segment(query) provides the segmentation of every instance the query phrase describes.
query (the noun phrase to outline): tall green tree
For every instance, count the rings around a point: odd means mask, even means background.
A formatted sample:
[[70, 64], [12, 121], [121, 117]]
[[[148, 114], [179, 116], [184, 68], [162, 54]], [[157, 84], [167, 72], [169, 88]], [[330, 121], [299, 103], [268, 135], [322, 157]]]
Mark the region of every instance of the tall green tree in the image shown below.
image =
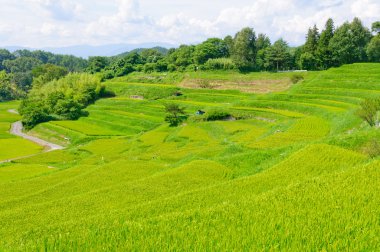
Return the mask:
[[256, 42], [256, 51], [257, 49], [256, 60], [255, 64], [257, 70], [264, 70], [265, 68], [265, 55], [268, 47], [269, 48], [271, 46], [271, 42], [269, 38], [269, 37], [262, 33], [258, 35]]
[[370, 43], [368, 44], [367, 51], [367, 55], [370, 61], [375, 62], [380, 62], [380, 34], [371, 39]]
[[193, 56], [195, 64], [201, 64], [199, 65], [206, 63], [209, 59], [222, 58], [227, 57], [228, 55], [228, 47], [224, 40], [216, 38], [211, 38], [209, 39], [208, 39], [204, 42], [196, 46], [194, 52]]
[[234, 42], [232, 57], [233, 62], [237, 65], [238, 68], [242, 71], [252, 70], [255, 66], [256, 54], [256, 34], [252, 28], [247, 27], [243, 29], [235, 35]]
[[231, 56], [233, 51], [234, 41], [232, 37], [232, 36], [229, 35], [225, 37], [224, 40], [225, 43], [227, 47], [228, 52], [228, 56]]
[[306, 37], [306, 42], [304, 46], [303, 47], [303, 51], [299, 59], [299, 64], [302, 69], [313, 70], [317, 69], [318, 63], [317, 52], [320, 36], [319, 31], [316, 25], [315, 24], [313, 28], [309, 28], [308, 33]]
[[8, 74], [3, 70], [4, 71], [0, 71], [0, 102], [3, 101], [15, 99], [20, 98], [23, 94], [12, 81], [12, 74]]
[[57, 80], [67, 75], [69, 72], [66, 68], [59, 66], [58, 66], [51, 64], [47, 64], [36, 67], [32, 70], [33, 80], [33, 86], [39, 85], [39, 86], [54, 80]]
[[286, 41], [282, 39], [278, 39], [272, 46], [267, 49], [267, 51], [265, 59], [265, 65], [269, 70], [273, 70], [277, 71], [282, 70], [286, 70], [290, 68], [291, 55], [289, 51], [289, 47]]
[[106, 57], [94, 56], [96, 57], [89, 57], [89, 61], [87, 71], [90, 73], [95, 73], [99, 72], [107, 66], [110, 64], [109, 59]]
[[9, 50], [4, 49], [0, 49], [0, 71], [3, 70], [5, 70], [5, 67], [3, 65], [3, 61], [7, 60], [11, 60], [15, 59], [15, 56], [8, 51]]
[[341, 26], [337, 28], [333, 37], [330, 42], [330, 50], [332, 51], [334, 64], [337, 65], [348, 64], [356, 62], [363, 62], [367, 60], [366, 48], [372, 36], [368, 28], [364, 27], [360, 19], [356, 18], [350, 23], [346, 22]]
[[329, 46], [330, 42], [334, 35], [335, 28], [333, 19], [329, 18], [326, 23], [324, 29], [321, 33], [320, 38], [318, 44], [317, 52], [317, 56], [319, 64], [319, 68], [322, 69], [326, 69], [332, 66], [333, 65], [332, 58], [332, 53]]
[[372, 28], [372, 32], [377, 33], [379, 36], [380, 34], [380, 21], [376, 21], [378, 22], [374, 22], [371, 27]]

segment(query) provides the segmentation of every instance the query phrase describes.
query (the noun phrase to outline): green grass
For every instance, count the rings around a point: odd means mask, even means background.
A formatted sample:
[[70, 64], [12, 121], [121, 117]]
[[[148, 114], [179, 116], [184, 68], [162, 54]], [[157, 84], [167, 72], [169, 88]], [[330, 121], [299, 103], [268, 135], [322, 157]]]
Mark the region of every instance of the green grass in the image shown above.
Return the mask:
[[11, 123], [20, 120], [20, 116], [16, 114], [8, 112], [8, 110], [17, 109], [19, 102], [0, 102], [0, 162], [5, 161], [16, 158], [29, 156], [35, 154], [39, 153], [43, 148], [31, 142], [18, 137], [14, 136], [9, 133], [11, 127]]
[[[270, 81], [287, 81], [292, 73], [255, 73], [243, 75], [236, 72], [157, 73], [151, 74], [136, 73], [104, 83], [118, 95], [114, 98], [100, 100], [86, 109], [90, 114], [76, 121], [58, 121], [41, 124], [32, 130], [33, 134], [67, 146], [65, 150], [43, 153], [32, 144], [8, 134], [9, 125], [20, 117], [5, 112], [15, 107], [17, 103], [0, 103], [0, 156], [22, 156], [26, 153], [39, 154], [0, 165], [0, 251], [38, 251], [42, 250], [75, 251], [150, 251], [155, 250], [178, 251], [380, 251], [380, 211], [378, 205], [380, 201], [380, 157], [370, 157], [365, 147], [380, 136], [377, 128], [371, 129], [354, 114], [363, 98], [380, 95], [380, 64], [354, 64], [324, 71], [303, 73], [305, 80], [284, 91], [267, 94], [244, 93], [237, 90], [201, 89], [183, 88], [183, 82], [200, 79], [219, 83], [267, 81], [268, 90], [275, 90]], [[164, 103], [177, 103], [184, 107], [189, 119], [177, 127], [170, 127], [165, 121]], [[194, 113], [199, 109], [208, 111], [227, 111], [240, 120], [206, 122]], [[173, 96], [174, 90], [180, 90], [183, 96]], [[143, 100], [133, 99], [133, 95], [145, 96]]]

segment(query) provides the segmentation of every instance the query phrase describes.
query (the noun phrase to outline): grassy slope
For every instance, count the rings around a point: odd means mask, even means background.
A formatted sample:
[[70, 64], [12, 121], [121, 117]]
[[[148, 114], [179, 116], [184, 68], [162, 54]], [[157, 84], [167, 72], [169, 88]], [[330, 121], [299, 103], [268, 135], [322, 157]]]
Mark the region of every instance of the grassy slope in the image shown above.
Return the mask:
[[[119, 94], [116, 98], [99, 101], [88, 108], [90, 116], [74, 122], [53, 122], [41, 125], [34, 130], [36, 134], [48, 134], [50, 138], [59, 141], [69, 136], [71, 142], [69, 150], [46, 153], [0, 166], [0, 220], [0, 250], [39, 250], [43, 248], [63, 250], [150, 250], [154, 249], [191, 250], [379, 250], [380, 211], [377, 206], [380, 201], [380, 162], [369, 158], [361, 149], [372, 139], [379, 137], [379, 133], [361, 123], [354, 113], [361, 98], [377, 95], [380, 85], [380, 64], [355, 64], [324, 72], [307, 75], [305, 81], [292, 87], [288, 92], [265, 95], [254, 95], [231, 91], [200, 89], [182, 89], [184, 96], [174, 97], [170, 96], [177, 88], [174, 84], [128, 84], [122, 79], [112, 81], [107, 84]], [[195, 118], [190, 118], [186, 125], [171, 129], [163, 123], [163, 104], [174, 100], [185, 106], [188, 113], [192, 114], [198, 109], [206, 110], [221, 109], [245, 116], [247, 120], [224, 122], [196, 122]], [[220, 73], [202, 75], [204, 79], [221, 79]], [[138, 100], [130, 99], [131, 94], [153, 99]], [[180, 82], [180, 76], [168, 76], [175, 83]], [[250, 78], [262, 78], [260, 74], [253, 74]], [[161, 82], [150, 78], [145, 82]]]

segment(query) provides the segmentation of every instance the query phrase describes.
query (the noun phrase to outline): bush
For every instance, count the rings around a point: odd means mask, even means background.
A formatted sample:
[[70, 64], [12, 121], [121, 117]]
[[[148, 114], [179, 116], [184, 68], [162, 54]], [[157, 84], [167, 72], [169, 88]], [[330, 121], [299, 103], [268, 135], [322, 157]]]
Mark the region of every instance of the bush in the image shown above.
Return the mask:
[[232, 116], [231, 115], [231, 114], [225, 111], [221, 111], [215, 110], [216, 111], [212, 111], [206, 114], [206, 117], [205, 117], [207, 121], [211, 121], [224, 120]]
[[172, 72], [176, 71], [176, 66], [174, 64], [170, 64], [167, 66], [167, 70], [170, 72]]
[[293, 74], [290, 78], [292, 83], [295, 84], [305, 79], [304, 78], [301, 74]]
[[237, 68], [235, 63], [231, 60], [233, 59], [225, 58], [218, 58], [216, 59], [210, 59], [205, 63], [205, 67], [210, 70], [232, 70]]
[[44, 106], [42, 102], [40, 102], [36, 101], [32, 107], [25, 99], [20, 105], [19, 111], [22, 116], [22, 122], [25, 129], [28, 130], [32, 129], [35, 125], [48, 121], [50, 118], [46, 108]]
[[376, 115], [380, 108], [380, 99], [375, 99], [371, 98], [373, 99], [366, 99], [360, 104], [361, 108], [357, 111], [357, 115], [368, 123], [371, 127], [375, 126], [377, 122]]
[[368, 155], [369, 157], [374, 158], [380, 155], [380, 145], [378, 141], [374, 139], [373, 140], [364, 145], [362, 149], [364, 153]]

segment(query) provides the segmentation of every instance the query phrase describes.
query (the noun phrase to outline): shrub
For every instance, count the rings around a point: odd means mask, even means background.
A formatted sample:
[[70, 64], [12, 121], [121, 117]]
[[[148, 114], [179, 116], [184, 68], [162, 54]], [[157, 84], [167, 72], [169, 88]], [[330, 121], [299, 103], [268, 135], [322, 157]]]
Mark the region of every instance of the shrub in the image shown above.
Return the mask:
[[375, 126], [377, 122], [376, 115], [380, 108], [380, 99], [375, 99], [371, 98], [373, 99], [366, 99], [360, 104], [361, 108], [357, 111], [357, 115], [368, 123], [371, 127]]
[[228, 119], [226, 118], [231, 117], [231, 114], [225, 111], [215, 110], [213, 111], [211, 111], [205, 115], [207, 116], [205, 117], [207, 121], [212, 121], [221, 120]]
[[210, 59], [205, 63], [205, 67], [210, 70], [231, 70], [236, 69], [236, 64], [231, 60], [233, 59], [225, 58], [218, 58], [216, 59]]
[[374, 139], [373, 140], [364, 145], [362, 149], [364, 153], [371, 157], [372, 158], [374, 158], [380, 155], [380, 145], [378, 141]]
[[301, 74], [293, 74], [290, 78], [292, 83], [295, 84], [305, 79], [304, 78]]

